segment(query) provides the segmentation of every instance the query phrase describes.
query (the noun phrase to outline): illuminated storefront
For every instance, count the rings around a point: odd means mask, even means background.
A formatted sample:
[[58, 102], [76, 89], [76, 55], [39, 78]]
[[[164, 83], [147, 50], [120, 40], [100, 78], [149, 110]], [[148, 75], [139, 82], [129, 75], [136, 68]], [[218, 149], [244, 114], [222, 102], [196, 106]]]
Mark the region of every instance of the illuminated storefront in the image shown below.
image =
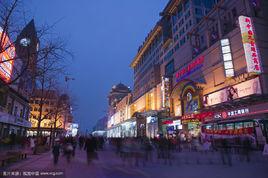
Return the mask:
[[164, 121], [163, 121], [162, 125], [162, 129], [164, 132], [163, 131], [164, 135], [164, 136], [173, 135], [173, 134], [177, 135], [182, 129], [182, 125], [181, 120], [177, 120], [169, 119]]
[[121, 131], [122, 133], [121, 132], [122, 137], [136, 137], [137, 135], [137, 125], [135, 119], [133, 119], [128, 121], [127, 121], [121, 124]]
[[216, 137], [214, 138], [221, 137], [232, 137], [249, 135], [256, 139], [256, 144], [261, 145], [265, 144], [265, 141], [267, 141], [268, 132], [268, 122], [267, 118], [268, 110], [268, 103], [261, 104], [251, 105], [247, 107], [241, 107], [236, 109], [230, 110], [224, 110], [214, 113], [213, 117], [208, 119], [203, 122], [202, 129], [203, 136]]
[[152, 138], [157, 137], [158, 131], [158, 117], [154, 116], [150, 116], [146, 118], [146, 136], [150, 138]]

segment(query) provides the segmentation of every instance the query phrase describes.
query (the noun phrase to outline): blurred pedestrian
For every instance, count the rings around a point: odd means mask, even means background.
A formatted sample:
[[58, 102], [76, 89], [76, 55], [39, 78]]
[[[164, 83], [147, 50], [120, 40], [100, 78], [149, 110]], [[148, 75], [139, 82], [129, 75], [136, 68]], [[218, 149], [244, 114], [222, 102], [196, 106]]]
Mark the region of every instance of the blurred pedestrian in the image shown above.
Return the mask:
[[224, 139], [221, 139], [221, 156], [223, 164], [227, 164], [225, 163], [228, 162], [228, 165], [231, 166], [232, 166], [231, 151], [231, 149], [227, 139], [226, 138], [222, 138]]
[[30, 138], [30, 149], [32, 150], [33, 154], [36, 154], [36, 140], [34, 136]]
[[91, 134], [86, 140], [84, 149], [86, 150], [87, 156], [87, 163], [90, 164], [93, 159], [97, 157], [96, 153], [97, 145], [96, 141], [92, 136]]
[[245, 137], [243, 141], [243, 153], [246, 161], [249, 162], [250, 162], [250, 157], [251, 143], [250, 138], [246, 137]]
[[55, 139], [55, 145], [53, 147], [52, 151], [53, 155], [54, 165], [57, 165], [59, 156], [60, 154], [60, 148], [59, 139]]
[[78, 139], [79, 143], [79, 146], [80, 150], [83, 148], [85, 140], [84, 136], [79, 136], [79, 141]]

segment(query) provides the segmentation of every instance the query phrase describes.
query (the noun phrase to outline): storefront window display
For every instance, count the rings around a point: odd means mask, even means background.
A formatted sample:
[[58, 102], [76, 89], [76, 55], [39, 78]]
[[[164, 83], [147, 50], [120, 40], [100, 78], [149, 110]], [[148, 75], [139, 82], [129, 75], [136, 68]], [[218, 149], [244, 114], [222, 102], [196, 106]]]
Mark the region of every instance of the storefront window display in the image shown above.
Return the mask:
[[136, 137], [137, 134], [136, 133], [137, 128], [136, 127], [136, 121], [127, 121], [129, 122], [122, 123], [122, 137]]
[[200, 132], [201, 119], [198, 117], [196, 117], [200, 115], [197, 115], [199, 111], [201, 108], [201, 102], [199, 94], [199, 91], [198, 91], [193, 83], [186, 84], [181, 95], [182, 102], [183, 106], [183, 111], [182, 122], [184, 131], [189, 132], [187, 133], [193, 136], [198, 136]]
[[146, 118], [146, 135], [147, 137], [152, 138], [157, 137], [158, 131], [158, 119], [159, 118], [150, 116]]

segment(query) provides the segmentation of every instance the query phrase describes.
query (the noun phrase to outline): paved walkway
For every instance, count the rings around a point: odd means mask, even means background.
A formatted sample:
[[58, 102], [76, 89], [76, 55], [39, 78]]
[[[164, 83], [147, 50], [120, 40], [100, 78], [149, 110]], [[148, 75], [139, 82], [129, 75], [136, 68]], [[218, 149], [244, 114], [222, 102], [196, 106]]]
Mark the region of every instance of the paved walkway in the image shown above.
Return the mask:
[[[41, 155], [32, 155], [26, 160], [12, 165], [5, 169], [6, 173], [15, 174], [17, 170], [22, 176], [3, 176], [6, 177], [18, 177], [22, 178], [29, 177], [39, 177], [70, 178], [164, 178], [168, 177], [177, 178], [236, 178], [240, 177], [245, 178], [267, 178], [268, 172], [268, 160], [263, 159], [256, 156], [252, 159], [250, 163], [246, 162], [241, 162], [238, 157], [234, 157], [232, 166], [223, 165], [220, 160], [219, 154], [214, 153], [214, 154], [201, 155], [200, 153], [180, 153], [172, 154], [173, 160], [171, 164], [155, 159], [151, 162], [143, 165], [141, 161], [138, 167], [130, 161], [128, 162], [123, 162], [111, 149], [107, 149], [104, 151], [99, 151], [99, 160], [95, 160], [92, 164], [87, 165], [86, 160], [86, 155], [84, 151], [77, 150], [77, 153], [74, 159], [68, 164], [65, 158], [61, 155], [58, 166], [53, 166], [51, 153], [45, 153]], [[37, 174], [38, 172], [39, 176], [34, 176], [36, 175], [28, 176], [31, 174]], [[40, 175], [42, 174], [51, 174], [50, 176]], [[28, 175], [23, 176], [23, 173]]]

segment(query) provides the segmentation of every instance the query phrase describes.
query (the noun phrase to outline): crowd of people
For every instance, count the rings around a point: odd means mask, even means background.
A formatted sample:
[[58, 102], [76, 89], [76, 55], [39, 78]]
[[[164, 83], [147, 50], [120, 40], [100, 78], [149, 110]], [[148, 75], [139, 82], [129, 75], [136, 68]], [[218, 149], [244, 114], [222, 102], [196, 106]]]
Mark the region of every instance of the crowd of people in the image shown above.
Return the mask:
[[74, 137], [58, 137], [52, 140], [48, 137], [43, 136], [37, 137], [34, 136], [24, 137], [17, 139], [16, 135], [12, 134], [9, 136], [10, 144], [11, 145], [19, 144], [23, 148], [30, 148], [35, 155], [37, 146], [44, 146], [51, 147], [55, 166], [58, 162], [60, 154], [61, 155], [65, 156], [68, 164], [74, 156], [75, 158], [76, 149], [83, 150], [86, 152], [86, 160], [89, 165], [94, 159], [98, 159], [97, 150], [102, 150], [106, 142], [111, 146], [115, 148], [115, 152], [124, 162], [128, 161], [138, 165], [141, 163], [145, 164], [154, 160], [161, 161], [166, 163], [171, 162], [174, 153], [187, 152], [200, 152], [204, 153], [211, 152], [219, 152], [223, 164], [232, 165], [232, 154], [240, 154], [246, 161], [250, 162], [250, 153], [256, 143], [250, 136], [241, 136], [226, 138], [202, 137], [187, 136], [186, 134], [163, 136], [152, 138], [145, 137], [121, 138], [113, 138], [95, 137], [91, 135], [84, 136], [82, 135]]
[[[171, 162], [173, 153], [184, 152], [200, 152], [204, 153], [211, 152], [219, 152], [223, 164], [232, 165], [232, 160], [231, 158], [232, 154], [238, 154], [242, 157], [249, 162], [250, 160], [250, 153], [253, 148], [252, 145], [253, 140], [246, 136], [242, 137], [224, 138], [209, 138], [201, 139], [201, 137], [189, 137], [192, 138], [171, 135], [167, 137], [158, 137], [150, 139], [145, 137], [135, 138], [113, 138], [109, 139], [109, 143], [115, 147], [116, 153], [118, 155], [125, 161], [131, 162], [137, 165], [141, 162], [141, 163], [146, 164], [147, 161], [152, 161], [153, 159], [158, 161], [162, 160], [166, 163]], [[153, 154], [155, 157], [153, 158]]]
[[68, 163], [70, 162], [72, 157], [75, 157], [75, 154], [77, 145], [78, 145], [80, 150], [85, 150], [87, 156], [86, 157], [87, 163], [90, 164], [94, 159], [98, 159], [97, 149], [98, 150], [103, 149], [104, 141], [103, 137], [92, 137], [94, 136], [90, 135], [87, 136], [67, 137], [63, 137], [55, 139], [55, 143], [53, 147], [52, 146], [52, 151], [54, 159], [55, 166], [58, 162], [59, 157], [61, 153], [65, 156]]

